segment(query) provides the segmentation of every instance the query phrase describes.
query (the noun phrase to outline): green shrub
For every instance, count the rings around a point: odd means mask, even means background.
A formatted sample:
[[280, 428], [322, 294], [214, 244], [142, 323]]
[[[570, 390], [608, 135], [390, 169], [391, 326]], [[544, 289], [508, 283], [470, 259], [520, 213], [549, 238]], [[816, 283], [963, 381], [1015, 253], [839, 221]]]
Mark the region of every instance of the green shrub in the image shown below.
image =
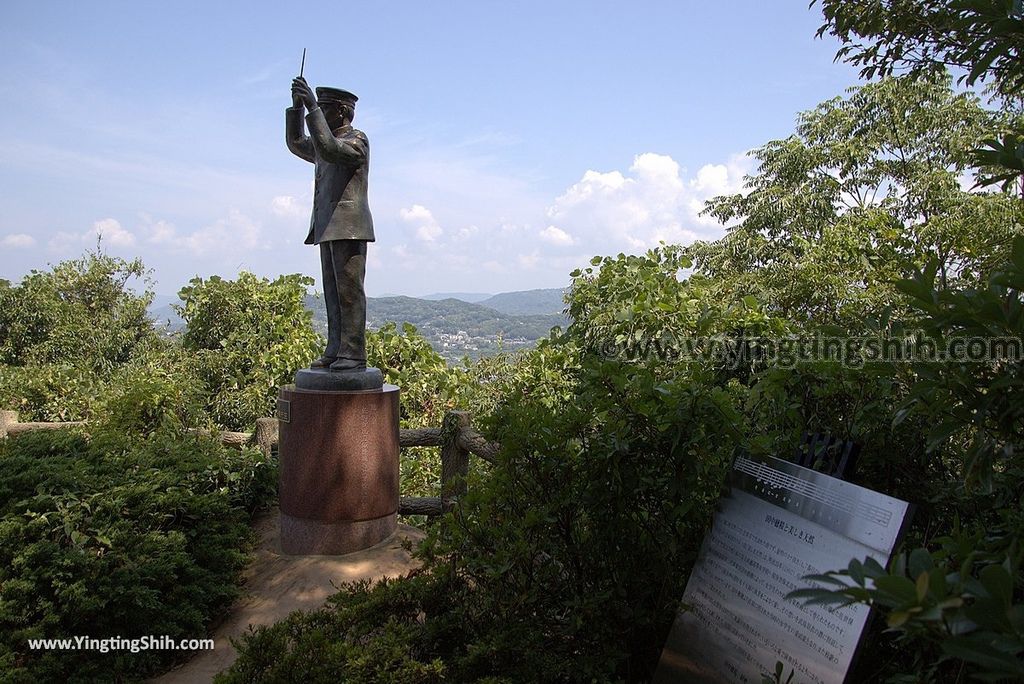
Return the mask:
[[188, 326], [181, 337], [181, 346], [194, 357], [196, 372], [207, 393], [206, 410], [214, 422], [227, 429], [249, 431], [258, 418], [273, 415], [279, 387], [292, 381], [295, 372], [309, 364], [322, 351], [323, 339], [313, 331], [311, 313], [303, 306], [306, 289], [314, 281], [298, 274], [281, 276], [272, 281], [242, 271], [233, 282], [214, 276], [208, 279], [196, 278], [178, 294], [183, 303], [177, 310]]
[[156, 334], [146, 312], [153, 293], [147, 289], [142, 295], [134, 293], [128, 283], [147, 282], [148, 273], [139, 259], [129, 262], [97, 251], [86, 253], [83, 258], [59, 263], [49, 271], [33, 271], [16, 286], [0, 284], [0, 363], [18, 366], [48, 364], [84, 367], [101, 374], [127, 361], [139, 345], [152, 340]]
[[146, 270], [139, 260], [128, 262], [96, 251], [87, 253], [81, 259], [61, 262], [48, 271], [33, 271], [16, 286], [0, 281], [0, 407], [19, 411], [21, 420], [61, 421], [87, 419], [100, 415], [112, 375], [144, 355], [152, 355], [163, 348], [146, 313], [153, 294], [148, 289], [141, 294], [134, 293], [130, 284], [136, 282], [148, 283]]
[[[915, 654], [904, 671], [919, 673], [921, 682], [959, 680], [965, 672], [982, 680], [1024, 679], [1024, 575], [1022, 545], [1024, 530], [1024, 428], [1024, 359], [1009, 357], [970, 362], [959, 360], [918, 364], [916, 381], [894, 418], [897, 424], [921, 417], [928, 426], [923, 443], [932, 459], [950, 462], [963, 479], [949, 484], [954, 493], [946, 498], [956, 502], [954, 524], [929, 538], [914, 537], [912, 544], [928, 544], [897, 555], [888, 570], [869, 560], [852, 559], [847, 567], [816, 578], [836, 589], [805, 589], [796, 595], [816, 602], [834, 604], [861, 602], [879, 607], [906, 653]], [[900, 284], [921, 316], [913, 324], [945, 351], [954, 337], [1024, 341], [1024, 238], [1016, 239], [1011, 259], [991, 276], [988, 287], [945, 290], [935, 286], [936, 265]]]
[[340, 681], [353, 683], [392, 682], [422, 683], [473, 680], [455, 661], [466, 656], [466, 645], [471, 642], [472, 627], [465, 621], [452, 619], [462, 615], [457, 604], [467, 588], [432, 574], [423, 574], [400, 580], [384, 580], [371, 587], [366, 581], [349, 585], [330, 599], [326, 607], [310, 613], [297, 612], [273, 626], [257, 628], [241, 642], [239, 663], [214, 680], [222, 684], [258, 681]]
[[[11, 681], [89, 681], [137, 678], [155, 673], [183, 654], [170, 651], [117, 652], [28, 650], [28, 639], [86, 635], [93, 638], [168, 635], [174, 638], [199, 638], [238, 594], [238, 580], [251, 534], [247, 513], [263, 505], [276, 485], [275, 467], [256, 451], [227, 451], [212, 441], [173, 429], [165, 423], [147, 435], [137, 423], [128, 426], [123, 416], [98, 429], [95, 440], [73, 432], [30, 433], [0, 443], [0, 664]], [[139, 417], [144, 425], [154, 415], [143, 409]]]
[[73, 366], [50, 364], [20, 366], [0, 365], [0, 405], [5, 409], [18, 411], [21, 422], [35, 421], [52, 422], [74, 421], [91, 418], [101, 411], [103, 393], [106, 383], [103, 378], [86, 369]]
[[[387, 383], [400, 387], [400, 428], [441, 427], [446, 412], [459, 406], [462, 392], [468, 381], [464, 370], [450, 368], [444, 358], [435, 352], [428, 341], [410, 324], [404, 323], [400, 332], [395, 323], [387, 323], [377, 330], [367, 332], [367, 350], [368, 364], [380, 368]], [[440, 451], [435, 447], [403, 448], [400, 463], [400, 490], [404, 496], [438, 496], [440, 492]]]

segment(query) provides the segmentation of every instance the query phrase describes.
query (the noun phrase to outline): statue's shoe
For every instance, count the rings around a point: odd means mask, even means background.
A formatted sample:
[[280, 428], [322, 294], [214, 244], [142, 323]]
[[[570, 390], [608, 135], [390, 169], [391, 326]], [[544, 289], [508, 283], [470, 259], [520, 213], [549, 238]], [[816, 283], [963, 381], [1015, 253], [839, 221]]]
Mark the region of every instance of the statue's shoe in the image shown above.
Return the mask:
[[314, 361], [310, 364], [310, 368], [329, 368], [333, 363], [337, 361], [337, 357], [322, 356], [322, 357]]
[[344, 358], [340, 358], [329, 365], [330, 371], [347, 371], [364, 370], [367, 368], [365, 361]]

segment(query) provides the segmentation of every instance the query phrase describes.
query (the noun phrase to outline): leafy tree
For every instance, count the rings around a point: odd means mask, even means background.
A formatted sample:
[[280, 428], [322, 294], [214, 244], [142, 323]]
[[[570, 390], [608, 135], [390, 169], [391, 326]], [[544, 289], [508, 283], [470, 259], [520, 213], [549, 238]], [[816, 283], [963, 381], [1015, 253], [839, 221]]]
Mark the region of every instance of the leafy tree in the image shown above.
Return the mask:
[[207, 411], [215, 422], [229, 429], [249, 430], [257, 418], [272, 415], [279, 386], [290, 382], [296, 371], [307, 366], [322, 350], [323, 340], [313, 331], [310, 313], [303, 304], [306, 288], [312, 284], [312, 279], [298, 274], [281, 276], [272, 281], [242, 271], [234, 282], [214, 275], [208, 279], [195, 278], [178, 293], [183, 303], [175, 307], [187, 326], [181, 337], [181, 347], [194, 356], [197, 372], [207, 392]]
[[845, 43], [836, 56], [862, 68], [861, 76], [868, 79], [904, 70], [915, 75], [956, 66], [964, 71], [963, 81], [969, 86], [980, 80], [992, 79], [1003, 93], [1019, 92], [1024, 85], [1024, 66], [1020, 60], [1024, 49], [1024, 11], [1019, 0], [821, 0], [826, 23], [819, 28], [818, 35], [829, 32]]
[[[140, 260], [129, 262], [97, 251], [87, 253], [83, 258], [59, 263], [49, 271], [33, 271], [16, 286], [0, 282], [0, 362], [14, 366], [48, 363], [81, 367], [100, 373], [109, 373], [115, 366], [125, 363], [140, 346], [154, 338], [155, 332], [145, 312], [152, 299], [147, 272]], [[147, 288], [140, 295], [131, 289], [131, 283], [143, 283]]]
[[1001, 193], [980, 193], [964, 190], [959, 181], [970, 165], [970, 154], [994, 119], [971, 94], [951, 92], [948, 75], [922, 79], [889, 79], [852, 89], [846, 97], [832, 99], [799, 116], [796, 135], [769, 143], [754, 151], [760, 167], [748, 180], [745, 193], [714, 198], [704, 211], [731, 225], [722, 241], [694, 244], [685, 252], [694, 260], [698, 274], [722, 292], [752, 294], [774, 314], [799, 322], [837, 325], [851, 330], [870, 313], [898, 305], [901, 297], [893, 284], [937, 255], [941, 282], [979, 282], [1007, 255], [1013, 235], [1020, 234], [1024, 211], [1021, 201]]
[[[75, 260], [61, 262], [48, 271], [33, 271], [16, 286], [6, 281], [0, 283], [0, 405], [22, 412], [23, 419], [50, 420], [72, 420], [96, 416], [119, 370], [159, 353], [162, 345], [146, 312], [152, 297], [146, 269], [138, 259], [130, 262], [96, 251]], [[141, 284], [146, 286], [141, 294], [133, 289]]]
[[[748, 193], [712, 199], [707, 211], [732, 225], [724, 239], [684, 250], [695, 262], [694, 284], [703, 281], [719, 300], [751, 294], [796, 334], [901, 336], [917, 329], [938, 341], [953, 333], [986, 337], [1015, 335], [1015, 305], [985, 288], [990, 278], [1004, 278], [1014, 238], [1022, 235], [1022, 200], [1009, 194], [965, 191], [958, 181], [972, 164], [971, 150], [999, 117], [983, 112], [973, 95], [951, 93], [948, 76], [919, 76], [870, 83], [800, 116], [797, 135], [755, 151], [762, 165], [748, 181]], [[1004, 478], [1014, 471], [1003, 451], [1009, 442], [991, 437], [993, 424], [1016, 420], [1013, 373], [1003, 366], [868, 364], [863, 369], [816, 361], [784, 367], [751, 368], [748, 412], [751, 439], [767, 438], [778, 454], [787, 441], [787, 427], [830, 431], [858, 441], [863, 447], [858, 477], [861, 483], [919, 504], [907, 541], [911, 546], [939, 544], [955, 532], [953, 521], [959, 519], [968, 530], [1011, 528], [1001, 512], [1017, 505], [1019, 487]], [[960, 665], [940, 659], [942, 651], [906, 635], [913, 647], [878, 634], [867, 637], [877, 655], [863, 659], [854, 677], [870, 681], [899, 670], [943, 682]], [[983, 475], [1003, 484], [985, 492], [964, 487], [964, 480]], [[929, 280], [907, 280], [928, 265]], [[921, 309], [936, 315], [935, 320], [919, 317]], [[871, 670], [870, 661], [885, 663]]]
[[[836, 57], [861, 67], [861, 76], [868, 79], [904, 71], [916, 76], [956, 67], [964, 71], [959, 81], [969, 86], [987, 80], [1009, 106], [1020, 105], [1024, 78], [1024, 8], [1019, 0], [822, 0], [825, 22], [818, 31], [819, 36], [828, 31], [843, 43]], [[983, 184], [1003, 183], [1005, 189], [1018, 182], [1024, 198], [1024, 122], [1018, 116], [1012, 124], [993, 129], [975, 155], [977, 166], [989, 168], [981, 180]]]

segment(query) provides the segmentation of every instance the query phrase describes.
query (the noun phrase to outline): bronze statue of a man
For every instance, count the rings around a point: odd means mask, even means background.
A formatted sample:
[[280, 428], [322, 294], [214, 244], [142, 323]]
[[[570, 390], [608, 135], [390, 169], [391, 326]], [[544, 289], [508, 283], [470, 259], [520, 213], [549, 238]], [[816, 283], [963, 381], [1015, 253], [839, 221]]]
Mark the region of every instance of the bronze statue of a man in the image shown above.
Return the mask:
[[[311, 368], [328, 368], [332, 371], [358, 371], [366, 368], [365, 332], [366, 312], [364, 281], [368, 242], [374, 241], [373, 223], [367, 200], [367, 184], [369, 165], [369, 145], [365, 134], [351, 127], [357, 97], [348, 91], [332, 88], [317, 87], [316, 95], [301, 75], [292, 81], [292, 106], [286, 110], [286, 139], [288, 149], [297, 156], [315, 165], [314, 200], [309, 232], [304, 243], [319, 245], [328, 322], [328, 342], [322, 357], [312, 364]], [[303, 110], [305, 123], [310, 135], [305, 135], [303, 128]]]

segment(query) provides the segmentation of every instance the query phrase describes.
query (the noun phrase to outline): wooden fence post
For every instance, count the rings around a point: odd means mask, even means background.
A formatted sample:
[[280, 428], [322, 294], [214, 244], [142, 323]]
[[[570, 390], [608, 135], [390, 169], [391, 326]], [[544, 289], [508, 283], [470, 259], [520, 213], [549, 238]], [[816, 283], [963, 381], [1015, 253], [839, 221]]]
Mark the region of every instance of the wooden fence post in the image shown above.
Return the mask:
[[273, 444], [278, 443], [279, 433], [279, 424], [277, 418], [269, 417], [259, 418], [256, 421], [254, 438], [259, 449], [269, 458]]
[[441, 466], [441, 499], [447, 499], [461, 495], [466, 492], [466, 484], [465, 479], [468, 474], [469, 452], [461, 446], [459, 436], [461, 431], [469, 427], [470, 423], [470, 413], [463, 411], [451, 411], [445, 415], [442, 427]]
[[8, 431], [8, 426], [14, 424], [18, 423], [18, 414], [16, 411], [8, 410], [0, 410], [0, 439], [6, 438]]

